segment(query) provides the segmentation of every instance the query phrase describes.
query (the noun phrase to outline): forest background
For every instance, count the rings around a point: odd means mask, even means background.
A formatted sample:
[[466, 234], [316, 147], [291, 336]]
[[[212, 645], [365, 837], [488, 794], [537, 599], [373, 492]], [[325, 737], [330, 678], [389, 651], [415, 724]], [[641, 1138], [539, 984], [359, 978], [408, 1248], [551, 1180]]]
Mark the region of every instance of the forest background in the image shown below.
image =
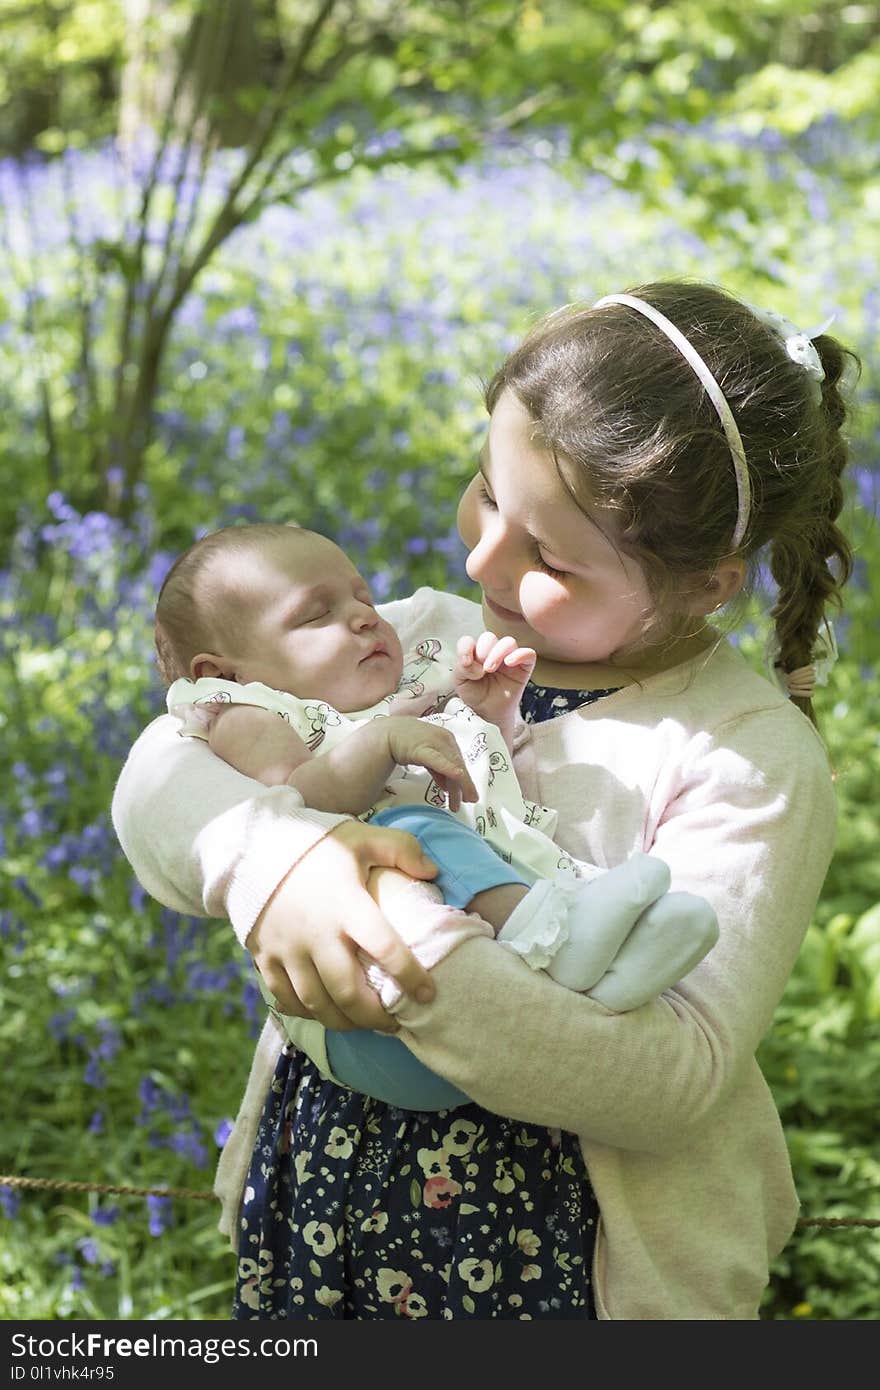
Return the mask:
[[[808, 327], [835, 313], [834, 332], [859, 353], [846, 521], [858, 558], [846, 614], [836, 623], [843, 655], [817, 702], [841, 797], [839, 846], [796, 970], [760, 1056], [782, 1115], [806, 1218], [880, 1218], [877, 1087], [880, 1064], [880, 697], [877, 626], [880, 252], [880, 6], [815, 0], [594, 0], [430, 0], [223, 0], [183, 4], [173, 0], [2, 0], [0, 7], [0, 940], [0, 1035], [5, 1093], [0, 1175], [205, 1190], [242, 1089], [261, 1011], [249, 964], [226, 926], [179, 915], [147, 899], [117, 848], [108, 816], [113, 784], [130, 742], [164, 705], [151, 656], [151, 606], [171, 558], [202, 531], [240, 519], [298, 520], [347, 546], [384, 599], [425, 583], [461, 589], [464, 576], [453, 508], [485, 429], [479, 386], [530, 322], [547, 308], [669, 274], [711, 279]], [[9, 1319], [225, 1318], [233, 1264], [208, 1201], [45, 1190], [0, 1185], [0, 1316]], [[866, 1319], [880, 1316], [880, 1238], [871, 1227], [801, 1225], [775, 1266], [762, 1315], [772, 1319]], [[767, 593], [738, 640], [761, 666]]]

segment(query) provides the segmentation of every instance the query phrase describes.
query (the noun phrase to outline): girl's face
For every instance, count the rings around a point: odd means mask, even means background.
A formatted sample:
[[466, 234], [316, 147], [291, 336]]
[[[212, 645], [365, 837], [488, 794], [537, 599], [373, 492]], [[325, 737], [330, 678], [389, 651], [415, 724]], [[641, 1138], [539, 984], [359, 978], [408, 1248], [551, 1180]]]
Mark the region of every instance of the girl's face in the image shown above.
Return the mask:
[[544, 660], [574, 663], [605, 663], [618, 652], [636, 650], [653, 607], [644, 572], [634, 560], [622, 554], [572, 499], [560, 479], [550, 452], [533, 442], [534, 422], [513, 392], [507, 388], [499, 398], [492, 413], [488, 437], [480, 455], [480, 471], [463, 494], [458, 511], [458, 529], [469, 550], [466, 573], [482, 587], [484, 621], [490, 630], [515, 637], [518, 643], [533, 647]]

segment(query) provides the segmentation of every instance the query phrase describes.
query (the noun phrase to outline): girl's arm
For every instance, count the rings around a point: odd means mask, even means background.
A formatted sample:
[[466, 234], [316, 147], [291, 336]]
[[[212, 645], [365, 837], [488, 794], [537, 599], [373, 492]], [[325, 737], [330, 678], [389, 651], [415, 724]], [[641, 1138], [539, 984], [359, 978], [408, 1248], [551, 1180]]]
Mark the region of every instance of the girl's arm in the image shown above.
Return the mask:
[[826, 755], [810, 730], [792, 742], [772, 711], [743, 722], [744, 727], [682, 769], [678, 787], [663, 811], [650, 849], [669, 864], [675, 886], [704, 896], [717, 911], [721, 937], [709, 955], [674, 989], [632, 1013], [611, 1015], [590, 999], [560, 990], [546, 976], [516, 969], [487, 943], [467, 942], [435, 969], [436, 1000], [427, 1010], [402, 1001], [396, 1015], [404, 1026], [401, 1036], [421, 1060], [492, 1111], [522, 1120], [559, 1126], [603, 1144], [652, 1152], [679, 1150], [717, 1105], [740, 1085], [784, 991], [821, 889], [833, 847], [836, 808]]
[[[179, 912], [230, 919], [240, 942], [254, 954], [260, 969], [267, 963], [274, 993], [285, 1012], [301, 1013], [303, 1000], [317, 1004], [329, 1026], [388, 1029], [390, 1020], [366, 980], [355, 950], [360, 946], [408, 991], [424, 990], [433, 996], [431, 977], [392, 929], [362, 887], [374, 867], [396, 867], [418, 879], [431, 879], [437, 870], [423, 855], [417, 841], [405, 832], [377, 827], [369, 845], [343, 849], [346, 834], [361, 826], [340, 815], [307, 810], [293, 787], [263, 787], [217, 758], [202, 740], [178, 737], [179, 721], [166, 715], [151, 724], [133, 746], [115, 788], [111, 815], [122, 848], [144, 888], [163, 904]], [[331, 865], [342, 902], [359, 893], [362, 910], [355, 918], [325, 915], [326, 933], [314, 947], [292, 940], [300, 917], [296, 903], [264, 925], [261, 918], [287, 876], [326, 838], [322, 861]], [[336, 1004], [329, 999], [320, 971], [333, 975]]]
[[[718, 944], [678, 987], [632, 1013], [615, 1014], [529, 970], [490, 941], [468, 940], [435, 968], [436, 1000], [426, 1009], [406, 999], [395, 1009], [405, 1041], [422, 1061], [492, 1111], [517, 1119], [566, 1128], [606, 1145], [655, 1152], [677, 1149], [742, 1079], [784, 989], [822, 884], [834, 840], [834, 799], [825, 754], [810, 732], [792, 743], [774, 710], [751, 719], [722, 746], [704, 750], [682, 774], [661, 815], [651, 849], [668, 863], [677, 886], [706, 898], [717, 911], [721, 932]], [[307, 887], [294, 901], [320, 904], [312, 895], [327, 880], [320, 847], [292, 874], [282, 893]], [[334, 913], [343, 918], [359, 909], [356, 895], [346, 907], [334, 884]], [[374, 827], [357, 826], [356, 836], [368, 836]]]

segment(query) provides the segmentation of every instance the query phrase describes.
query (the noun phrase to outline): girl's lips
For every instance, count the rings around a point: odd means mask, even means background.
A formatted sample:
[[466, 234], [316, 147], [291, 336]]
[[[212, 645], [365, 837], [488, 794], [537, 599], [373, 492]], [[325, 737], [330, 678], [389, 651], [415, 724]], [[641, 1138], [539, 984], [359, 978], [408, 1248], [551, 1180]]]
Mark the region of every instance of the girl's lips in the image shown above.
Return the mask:
[[363, 659], [360, 664], [379, 656], [388, 657], [389, 654], [385, 645], [379, 642]]

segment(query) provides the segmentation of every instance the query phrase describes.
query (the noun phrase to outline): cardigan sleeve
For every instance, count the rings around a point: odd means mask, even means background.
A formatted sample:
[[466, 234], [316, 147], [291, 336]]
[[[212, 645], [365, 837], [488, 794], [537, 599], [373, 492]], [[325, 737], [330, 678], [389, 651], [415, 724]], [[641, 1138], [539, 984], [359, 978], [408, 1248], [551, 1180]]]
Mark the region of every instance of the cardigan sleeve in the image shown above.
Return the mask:
[[244, 776], [213, 754], [204, 741], [179, 737], [179, 721], [168, 714], [148, 725], [131, 750], [116, 785], [112, 805], [112, 818], [117, 837], [141, 884], [152, 896], [178, 912], [229, 918], [242, 945], [273, 892], [309, 849], [347, 817], [304, 809], [299, 793], [289, 787], [267, 787]]
[[489, 941], [467, 941], [435, 969], [436, 997], [427, 1007], [405, 998], [395, 1012], [404, 1027], [399, 1035], [419, 1058], [488, 1109], [511, 1118], [568, 1129], [599, 1144], [657, 1153], [679, 1149], [741, 1080], [784, 989], [823, 882], [834, 843], [834, 795], [825, 751], [800, 714], [786, 706], [755, 714], [693, 741], [690, 754], [658, 781], [653, 850], [670, 864], [674, 887], [705, 895], [718, 912], [721, 937], [706, 959], [675, 989], [637, 1010], [615, 1016], [589, 998], [566, 991], [542, 973], [534, 973]]
[[[165, 905], [183, 913], [229, 918], [242, 945], [275, 890], [305, 853], [348, 817], [306, 809], [294, 788], [267, 787], [239, 773], [211, 752], [204, 742], [179, 736], [179, 722], [168, 714], [154, 721], [135, 742], [117, 780], [112, 803], [112, 822], [123, 850], [145, 890]], [[461, 598], [425, 588], [408, 597], [379, 607], [379, 611], [398, 629], [405, 646], [417, 641], [427, 623], [451, 635], [466, 621], [475, 626], [480, 610]]]

